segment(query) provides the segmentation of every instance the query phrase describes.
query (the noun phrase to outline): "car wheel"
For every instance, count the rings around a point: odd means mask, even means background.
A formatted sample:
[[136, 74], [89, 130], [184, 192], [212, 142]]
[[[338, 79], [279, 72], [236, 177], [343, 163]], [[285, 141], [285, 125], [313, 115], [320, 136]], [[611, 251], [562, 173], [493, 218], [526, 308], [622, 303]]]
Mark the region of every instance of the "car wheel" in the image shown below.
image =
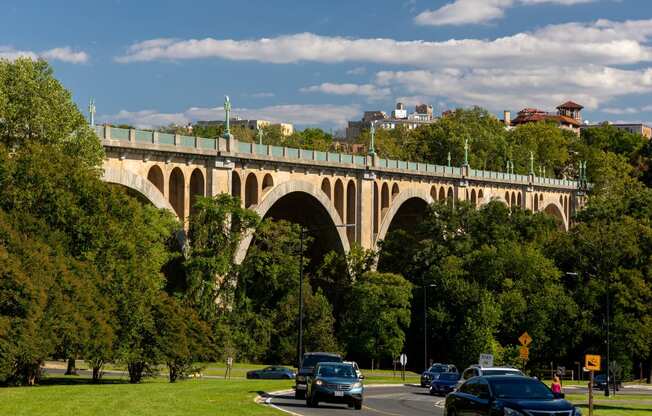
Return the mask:
[[354, 408], [357, 410], [361, 410], [362, 408], [362, 400], [358, 401], [355, 401], [354, 404]]
[[296, 390], [298, 391], [295, 392], [295, 399], [296, 399], [300, 400], [305, 398], [305, 392]]

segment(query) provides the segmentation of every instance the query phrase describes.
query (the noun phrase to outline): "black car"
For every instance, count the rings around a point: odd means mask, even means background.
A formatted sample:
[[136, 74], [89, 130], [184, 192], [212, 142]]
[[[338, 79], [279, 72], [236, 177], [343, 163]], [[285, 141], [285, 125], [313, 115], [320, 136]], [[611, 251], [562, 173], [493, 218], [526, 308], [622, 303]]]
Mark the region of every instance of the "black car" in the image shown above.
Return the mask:
[[307, 406], [312, 407], [318, 406], [319, 402], [336, 403], [342, 403], [359, 410], [362, 408], [364, 389], [362, 380], [351, 363], [336, 363], [324, 362], [316, 365], [314, 374], [310, 379], [306, 395], [306, 402]]
[[555, 394], [544, 384], [538, 380], [529, 377], [508, 375], [509, 376], [480, 376], [469, 379], [456, 391], [447, 395], [445, 406], [445, 416], [452, 416], [472, 415], [495, 416], [581, 416], [581, 411], [565, 399], [562, 393]]
[[[593, 387], [598, 390], [604, 390], [607, 383], [606, 378], [606, 374], [599, 374], [594, 377]], [[622, 382], [616, 382], [615, 378], [612, 376], [609, 381], [609, 388], [613, 390], [615, 384], [616, 391], [619, 391], [622, 386]]]
[[420, 381], [421, 387], [430, 387], [432, 381], [438, 377], [440, 373], [452, 372], [456, 373], [458, 372], [457, 368], [453, 365], [449, 364], [445, 364], [435, 363], [431, 367], [422, 373]]
[[456, 372], [447, 372], [445, 373], [440, 373], [438, 377], [431, 382], [430, 394], [435, 395], [445, 395], [452, 391], [454, 391], [458, 381], [460, 378], [460, 374]]
[[295, 399], [304, 399], [307, 388], [307, 383], [314, 373], [314, 369], [317, 364], [323, 362], [333, 362], [340, 363], [343, 361], [342, 357], [338, 354], [323, 352], [309, 352], [303, 354], [303, 359], [300, 367], [296, 374], [295, 393]]
[[258, 370], [253, 370], [246, 373], [246, 379], [290, 379], [295, 378], [295, 372], [287, 367], [275, 366], [271, 366]]

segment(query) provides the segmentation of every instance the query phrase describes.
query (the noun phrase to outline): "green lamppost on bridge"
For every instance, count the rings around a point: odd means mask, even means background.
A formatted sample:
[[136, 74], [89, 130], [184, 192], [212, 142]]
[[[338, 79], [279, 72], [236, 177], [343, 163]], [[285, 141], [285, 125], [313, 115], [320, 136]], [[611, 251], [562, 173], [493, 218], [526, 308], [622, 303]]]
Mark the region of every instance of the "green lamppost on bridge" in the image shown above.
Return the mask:
[[534, 155], [532, 151], [530, 151], [530, 170], [529, 174], [532, 175], [534, 175], [535, 174], [534, 169]]
[[467, 167], [469, 166], [468, 158], [469, 154], [469, 150], [468, 139], [465, 139], [464, 150], [465, 151], [464, 156], [464, 166]]
[[228, 95], [226, 95], [225, 98], [224, 106], [225, 116], [225, 127], [224, 134], [223, 136], [228, 139], [231, 135], [230, 128], [230, 123], [231, 103]]
[[451, 167], [451, 153], [449, 150], [447, 157], [447, 166], [450, 167]]
[[91, 127], [95, 126], [95, 117], [96, 109], [95, 105], [94, 98], [91, 97], [89, 101], [88, 112], [89, 110], [89, 119], [90, 125]]
[[259, 128], [258, 131], [258, 144], [261, 145], [263, 144], [262, 139], [263, 141], [263, 132], [261, 128]]
[[368, 154], [372, 156], [375, 155], [375, 122], [371, 121], [370, 132], [370, 146]]

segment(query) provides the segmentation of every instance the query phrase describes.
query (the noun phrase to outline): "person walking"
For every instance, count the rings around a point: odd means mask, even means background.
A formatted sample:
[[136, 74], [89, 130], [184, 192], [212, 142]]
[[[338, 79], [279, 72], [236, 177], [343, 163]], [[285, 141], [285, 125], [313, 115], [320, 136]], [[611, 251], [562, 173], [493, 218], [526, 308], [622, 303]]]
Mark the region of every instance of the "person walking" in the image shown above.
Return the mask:
[[562, 392], [562, 388], [559, 376], [555, 375], [553, 378], [552, 384], [551, 385], [551, 389], [553, 393], [558, 394]]

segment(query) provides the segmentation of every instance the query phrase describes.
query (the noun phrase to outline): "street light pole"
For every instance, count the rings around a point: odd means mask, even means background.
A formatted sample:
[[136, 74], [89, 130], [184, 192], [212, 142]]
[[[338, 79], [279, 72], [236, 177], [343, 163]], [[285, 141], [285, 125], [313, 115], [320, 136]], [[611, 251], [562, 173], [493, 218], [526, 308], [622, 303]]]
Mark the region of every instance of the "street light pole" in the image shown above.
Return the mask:
[[[610, 315], [610, 278], [611, 277], [607, 276], [606, 291], [607, 300], [606, 301], [606, 325], [607, 347], [606, 386], [605, 387], [605, 396], [609, 396], [610, 370]], [[615, 385], [614, 390], [615, 392]]]
[[428, 335], [427, 314], [427, 292], [428, 288], [437, 286], [434, 284], [427, 285], [423, 284], [423, 305], [424, 327], [424, 370], [428, 370]]
[[[301, 368], [303, 349], [303, 311], [304, 307], [303, 294], [303, 251], [305, 234], [309, 230], [301, 225], [300, 234], [300, 253], [299, 276], [299, 318], [298, 335], [297, 358], [297, 368]], [[355, 224], [340, 224], [334, 226], [337, 228], [342, 228], [355, 227]], [[318, 228], [311, 228], [310, 231], [317, 231], [330, 227], [320, 227]]]

